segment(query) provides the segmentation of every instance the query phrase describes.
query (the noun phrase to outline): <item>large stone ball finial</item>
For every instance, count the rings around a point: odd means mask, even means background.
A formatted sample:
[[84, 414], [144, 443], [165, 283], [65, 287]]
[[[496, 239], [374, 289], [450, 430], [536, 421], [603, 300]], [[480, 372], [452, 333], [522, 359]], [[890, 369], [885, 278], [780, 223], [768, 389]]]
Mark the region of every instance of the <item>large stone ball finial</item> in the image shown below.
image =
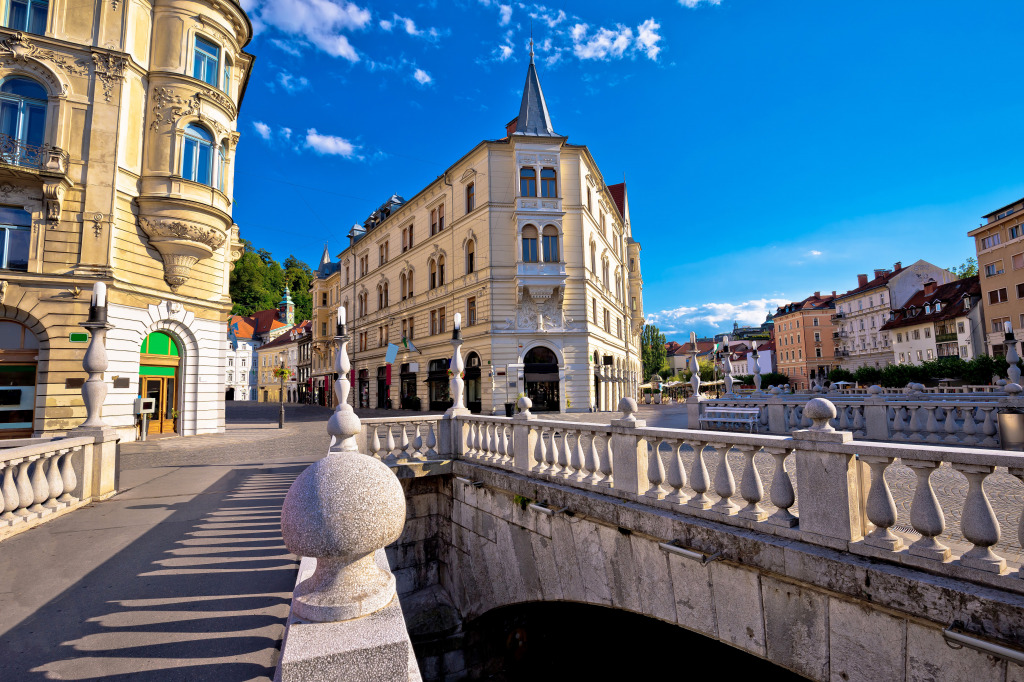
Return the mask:
[[882, 388], [878, 385], [873, 385], [868, 388], [868, 394], [874, 396], [880, 395], [882, 392]]
[[638, 411], [638, 406], [635, 400], [630, 397], [624, 397], [619, 400], [618, 409], [623, 415], [622, 419], [630, 421], [636, 421], [635, 413]]
[[517, 405], [519, 409], [521, 414], [526, 415], [530, 415], [530, 408], [532, 408], [533, 404], [531, 399], [525, 396], [523, 396], [517, 401]]
[[281, 529], [286, 548], [294, 554], [318, 559], [315, 573], [295, 588], [292, 610], [299, 619], [318, 622], [349, 620], [375, 612], [387, 606], [396, 596], [396, 580], [391, 572], [378, 566], [374, 557], [375, 552], [398, 539], [404, 526], [406, 506], [403, 490], [396, 476], [379, 460], [355, 452], [342, 452], [330, 455], [310, 466], [297, 477], [287, 493], [282, 510]]
[[1015, 397], [1019, 395], [1024, 389], [1022, 386], [1016, 383], [1007, 383], [1004, 389], [1006, 393], [1010, 395]]
[[826, 399], [822, 398], [814, 398], [806, 404], [804, 411], [804, 415], [811, 419], [813, 423], [809, 430], [814, 431], [832, 432], [834, 429], [828, 422], [837, 416], [837, 411], [833, 403]]

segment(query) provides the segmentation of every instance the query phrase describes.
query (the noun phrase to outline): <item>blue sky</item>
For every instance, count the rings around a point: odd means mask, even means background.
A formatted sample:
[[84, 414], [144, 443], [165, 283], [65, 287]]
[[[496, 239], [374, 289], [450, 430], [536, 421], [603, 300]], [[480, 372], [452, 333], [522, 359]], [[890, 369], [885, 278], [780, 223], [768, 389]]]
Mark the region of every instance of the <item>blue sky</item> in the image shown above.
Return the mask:
[[258, 55], [239, 121], [235, 216], [244, 236], [282, 260], [291, 253], [315, 265], [327, 240], [334, 255], [346, 244], [345, 233], [395, 191], [409, 198], [481, 140], [503, 137], [504, 124], [518, 113], [532, 23], [539, 71], [555, 129], [576, 144], [588, 144], [608, 183], [628, 180], [634, 238], [642, 243], [645, 311], [672, 339], [762, 320], [768, 308], [809, 294], [854, 288], [857, 274], [922, 258], [949, 268], [975, 253], [967, 232], [979, 224], [981, 215], [1024, 196], [1024, 163], [1016, 148], [1024, 129], [1024, 93], [1019, 76], [1024, 52], [1014, 30], [1024, 22], [1022, 2], [754, 0], [689, 0], [521, 3], [510, 0], [335, 2], [328, 0], [242, 0], [258, 32], [247, 50]]

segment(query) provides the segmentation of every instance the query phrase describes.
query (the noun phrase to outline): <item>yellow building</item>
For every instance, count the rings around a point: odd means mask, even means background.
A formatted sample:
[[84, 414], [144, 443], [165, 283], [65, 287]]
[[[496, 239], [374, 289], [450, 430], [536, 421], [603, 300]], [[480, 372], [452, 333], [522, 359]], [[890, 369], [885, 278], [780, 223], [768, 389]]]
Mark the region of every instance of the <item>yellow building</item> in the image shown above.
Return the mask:
[[225, 320], [229, 311], [228, 274], [243, 250], [232, 217], [232, 183], [238, 109], [253, 58], [242, 50], [253, 34], [249, 20], [238, 4], [174, 0], [156, 5], [145, 2], [32, 2], [28, 6], [9, 4], [0, 37], [0, 316], [0, 431], [5, 436], [67, 431], [86, 416], [80, 393], [87, 336], [79, 325], [86, 317], [90, 290], [97, 281], [107, 282], [109, 295], [109, 390], [103, 416], [125, 440], [137, 437], [134, 401], [139, 394], [156, 398], [159, 406], [150, 426], [153, 433], [203, 434], [223, 430]]
[[[395, 195], [349, 232], [349, 244], [333, 262], [326, 251], [313, 286], [313, 362], [311, 382], [314, 393], [329, 396], [333, 365], [332, 341], [337, 307], [348, 310], [354, 401], [357, 406], [444, 409], [450, 404], [448, 368], [455, 315], [461, 314], [467, 405], [474, 412], [500, 412], [521, 393], [530, 396], [537, 411], [615, 410], [620, 397], [635, 394], [641, 373], [640, 336], [644, 319], [638, 242], [633, 239], [625, 183], [607, 186], [588, 147], [571, 143], [553, 128], [531, 54], [519, 115], [507, 126], [504, 138], [481, 142], [408, 200]], [[386, 359], [389, 344], [399, 347], [390, 371]]]
[[1017, 339], [1021, 339], [1024, 328], [1024, 198], [983, 216], [984, 223], [967, 234], [975, 240], [983, 309], [985, 348], [975, 350], [975, 353], [987, 353], [991, 355], [1004, 355], [1006, 351], [1005, 338], [1005, 328], [1008, 322]]

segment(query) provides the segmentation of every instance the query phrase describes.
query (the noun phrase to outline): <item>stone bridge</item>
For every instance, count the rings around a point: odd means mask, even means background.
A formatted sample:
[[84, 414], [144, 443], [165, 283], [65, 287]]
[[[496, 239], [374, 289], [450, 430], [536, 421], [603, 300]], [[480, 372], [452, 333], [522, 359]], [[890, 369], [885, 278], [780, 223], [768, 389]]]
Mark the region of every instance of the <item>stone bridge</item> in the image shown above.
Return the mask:
[[[815, 424], [788, 437], [652, 428], [633, 418], [634, 404], [626, 399], [622, 417], [606, 425], [538, 419], [527, 411], [512, 418], [456, 414], [400, 420], [364, 420], [354, 448], [387, 464], [400, 479], [407, 499], [403, 534], [385, 549], [423, 679], [479, 677], [484, 663], [467, 637], [476, 622], [506, 607], [540, 602], [588, 604], [641, 615], [676, 625], [814, 680], [954, 680], [1024, 682], [1024, 582], [1019, 553], [1023, 524], [1008, 543], [984, 491], [984, 479], [997, 470], [1024, 479], [1024, 456], [989, 449], [866, 442], [828, 426], [836, 411], [828, 401], [816, 398], [803, 411]], [[557, 630], [567, 655], [601, 656], [602, 647], [616, 647], [616, 633], [589, 631], [586, 622], [566, 622]], [[885, 471], [894, 464], [910, 468], [918, 477], [909, 519], [898, 518]], [[968, 489], [956, 509], [936, 499], [929, 478], [938, 467], [950, 467], [967, 478]], [[669, 652], [652, 648], [634, 656], [652, 675], [673, 656], [700, 659], [700, 650]], [[945, 527], [947, 514], [961, 519], [957, 534]], [[284, 649], [282, 669], [288, 679], [289, 651]]]

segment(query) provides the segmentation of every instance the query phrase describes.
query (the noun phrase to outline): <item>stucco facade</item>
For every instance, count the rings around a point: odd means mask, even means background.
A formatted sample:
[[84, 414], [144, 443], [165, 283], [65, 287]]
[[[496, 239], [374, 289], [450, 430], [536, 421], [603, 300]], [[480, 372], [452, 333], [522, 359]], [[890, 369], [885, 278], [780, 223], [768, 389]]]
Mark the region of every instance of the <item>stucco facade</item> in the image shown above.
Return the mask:
[[991, 355], [1005, 355], [1005, 323], [1009, 321], [1017, 339], [1021, 339], [1024, 328], [1024, 200], [1019, 200], [982, 217], [985, 221], [982, 225], [967, 234], [975, 240], [982, 299], [984, 304], [985, 352]]
[[414, 394], [423, 410], [448, 406], [448, 371], [454, 315], [461, 314], [468, 404], [473, 411], [497, 412], [523, 392], [531, 396], [539, 410], [580, 411], [615, 409], [620, 397], [634, 394], [640, 378], [639, 335], [644, 321], [639, 243], [633, 240], [625, 184], [607, 186], [588, 149], [553, 131], [531, 59], [522, 109], [501, 140], [483, 141], [408, 201], [394, 196], [350, 234], [350, 245], [339, 254], [336, 271], [323, 265], [313, 285], [313, 387], [333, 373], [331, 341], [337, 307], [342, 304], [348, 311], [355, 402], [370, 407], [384, 406], [388, 390], [385, 356], [389, 342], [401, 348], [392, 367], [390, 394], [393, 406], [410, 405]]
[[836, 345], [833, 323], [833, 314], [835, 310], [835, 292], [823, 296], [819, 291], [808, 298], [779, 307], [774, 317], [774, 336], [777, 371], [787, 376], [792, 387], [803, 389], [809, 388], [813, 382], [823, 380], [831, 370], [838, 366], [835, 355]]
[[[0, 435], [69, 431], [85, 418], [79, 387], [86, 344], [80, 337], [92, 286], [99, 280], [108, 284], [110, 385], [103, 416], [127, 441], [138, 437], [134, 398], [153, 391], [160, 399], [160, 433], [194, 434], [223, 431], [225, 320], [229, 310], [228, 275], [242, 248], [231, 215], [232, 178], [238, 108], [253, 59], [243, 51], [253, 29], [237, 4], [174, 1], [159, 5], [142, 1], [83, 4], [51, 2], [45, 25], [18, 27], [36, 34], [0, 28], [0, 98], [18, 108], [17, 124], [0, 132], [0, 227], [7, 235], [0, 274], [0, 317], [28, 330], [0, 339], [0, 362], [27, 369], [15, 389], [32, 398], [30, 408], [0, 413]], [[143, 353], [150, 334], [161, 353]]]

